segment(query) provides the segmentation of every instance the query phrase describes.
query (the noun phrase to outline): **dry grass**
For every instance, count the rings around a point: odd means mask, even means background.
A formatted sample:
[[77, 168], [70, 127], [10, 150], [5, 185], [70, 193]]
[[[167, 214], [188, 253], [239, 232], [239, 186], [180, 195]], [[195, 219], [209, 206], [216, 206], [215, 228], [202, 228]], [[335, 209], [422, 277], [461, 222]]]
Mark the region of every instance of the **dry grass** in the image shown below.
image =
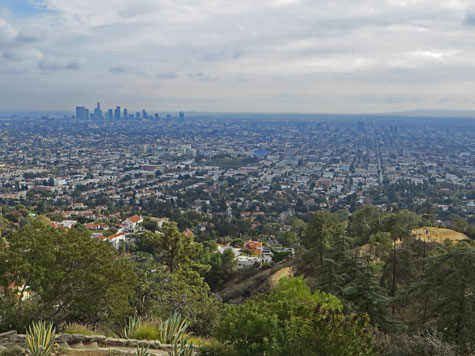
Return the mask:
[[424, 239], [427, 241], [442, 243], [447, 240], [452, 241], [459, 241], [464, 240], [469, 238], [465, 234], [449, 229], [444, 228], [429, 227], [425, 227], [412, 230], [417, 239]]
[[77, 323], [69, 323], [64, 326], [62, 332], [68, 334], [74, 334], [89, 335], [93, 335], [97, 334], [95, 330], [89, 325]]
[[292, 268], [290, 267], [286, 267], [279, 270], [270, 276], [268, 280], [269, 282], [270, 287], [273, 288], [275, 287], [280, 279], [285, 277], [289, 277], [293, 276], [294, 273]]

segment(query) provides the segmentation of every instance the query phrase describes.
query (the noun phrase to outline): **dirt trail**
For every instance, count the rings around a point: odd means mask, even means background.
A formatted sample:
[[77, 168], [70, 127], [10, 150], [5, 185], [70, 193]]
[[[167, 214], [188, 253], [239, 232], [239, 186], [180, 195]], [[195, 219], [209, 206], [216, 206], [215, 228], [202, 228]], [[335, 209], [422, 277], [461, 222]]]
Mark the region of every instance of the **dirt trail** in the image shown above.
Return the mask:
[[258, 270], [252, 275], [240, 280], [232, 280], [220, 291], [215, 294], [222, 299], [225, 303], [238, 304], [243, 302], [247, 298], [255, 294], [275, 285], [280, 278], [287, 276], [292, 275], [293, 271], [292, 266], [295, 261], [291, 259], [272, 266], [272, 268], [260, 271]]

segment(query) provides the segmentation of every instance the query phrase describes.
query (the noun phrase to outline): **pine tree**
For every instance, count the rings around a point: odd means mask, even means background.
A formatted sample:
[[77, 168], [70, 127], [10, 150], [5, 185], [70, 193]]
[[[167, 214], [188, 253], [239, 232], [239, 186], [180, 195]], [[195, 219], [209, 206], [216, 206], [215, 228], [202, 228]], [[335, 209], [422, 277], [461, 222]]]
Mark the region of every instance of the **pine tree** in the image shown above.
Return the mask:
[[311, 250], [317, 259], [319, 264], [322, 265], [325, 257], [330, 247], [330, 243], [333, 238], [342, 234], [344, 229], [344, 225], [338, 221], [337, 217], [325, 211], [318, 211], [312, 218], [311, 222], [306, 228], [302, 237], [303, 246], [309, 250]]
[[370, 318], [371, 323], [376, 326], [381, 330], [386, 331], [393, 331], [403, 329], [404, 325], [390, 315], [389, 310], [391, 299], [388, 295], [386, 290], [379, 285], [374, 270], [374, 265], [369, 259], [360, 260], [356, 267], [356, 272], [354, 277], [350, 283], [346, 285], [343, 291], [344, 299], [352, 305], [356, 311], [368, 314]]
[[447, 341], [454, 343], [458, 346], [462, 354], [468, 354], [475, 349], [475, 246], [471, 243], [461, 243], [440, 250], [436, 255], [429, 258], [427, 276], [423, 284], [430, 292], [428, 311], [432, 322], [444, 336]]

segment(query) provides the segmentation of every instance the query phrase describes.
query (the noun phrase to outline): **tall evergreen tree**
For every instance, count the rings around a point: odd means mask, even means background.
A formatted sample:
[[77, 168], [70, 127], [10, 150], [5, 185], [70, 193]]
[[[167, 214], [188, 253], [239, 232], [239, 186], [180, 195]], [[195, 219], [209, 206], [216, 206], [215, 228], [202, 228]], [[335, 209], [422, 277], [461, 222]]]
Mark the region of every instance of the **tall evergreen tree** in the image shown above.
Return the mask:
[[302, 237], [302, 241], [304, 246], [313, 253], [320, 265], [324, 263], [324, 258], [330, 246], [330, 243], [333, 238], [342, 234], [344, 230], [344, 226], [337, 217], [326, 211], [318, 211], [312, 218], [311, 222], [307, 226]]
[[389, 308], [391, 301], [386, 290], [379, 285], [374, 269], [374, 264], [368, 259], [359, 260], [356, 269], [356, 273], [351, 282], [346, 285], [343, 290], [344, 299], [352, 305], [355, 310], [369, 315], [371, 323], [377, 326], [380, 330], [387, 331], [395, 331], [403, 328], [403, 324], [389, 314]]
[[429, 308], [430, 322], [434, 324], [443, 335], [447, 341], [454, 343], [459, 347], [461, 353], [468, 354], [475, 350], [475, 245], [471, 242], [463, 242], [450, 246], [444, 249], [440, 249], [436, 255], [429, 258], [427, 276], [423, 282], [424, 286], [430, 291]]

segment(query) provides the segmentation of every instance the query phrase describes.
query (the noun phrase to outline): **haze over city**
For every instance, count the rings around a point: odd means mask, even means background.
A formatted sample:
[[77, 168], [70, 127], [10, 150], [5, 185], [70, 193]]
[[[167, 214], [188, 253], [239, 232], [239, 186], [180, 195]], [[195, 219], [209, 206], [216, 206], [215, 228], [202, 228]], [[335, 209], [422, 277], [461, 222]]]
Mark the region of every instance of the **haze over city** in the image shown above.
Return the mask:
[[177, 111], [332, 112], [353, 113], [400, 111], [424, 108], [469, 110], [474, 108], [475, 72], [472, 64], [475, 56], [475, 8], [472, 1], [401, 0], [369, 1], [244, 0], [236, 1], [70, 0], [3, 0], [0, 5], [0, 110], [71, 110], [77, 105], [93, 106], [98, 99], [108, 108], [124, 102], [130, 107]]
[[475, 356], [475, 7], [473, 0], [0, 0], [0, 356]]

